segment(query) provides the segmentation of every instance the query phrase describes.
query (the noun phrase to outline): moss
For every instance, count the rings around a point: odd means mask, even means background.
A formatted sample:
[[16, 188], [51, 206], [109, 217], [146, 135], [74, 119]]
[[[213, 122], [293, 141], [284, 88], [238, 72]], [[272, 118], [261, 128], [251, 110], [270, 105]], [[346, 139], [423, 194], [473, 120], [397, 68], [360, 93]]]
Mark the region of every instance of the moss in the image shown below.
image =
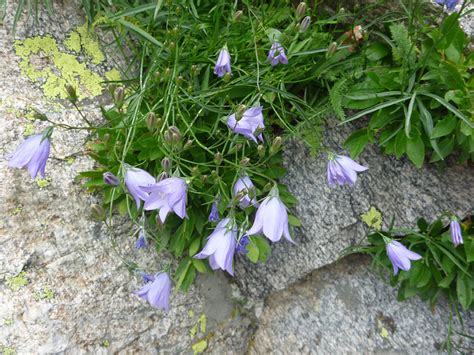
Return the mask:
[[[15, 42], [15, 49], [16, 53], [21, 59], [19, 66], [23, 74], [35, 82], [39, 81], [43, 82], [42, 88], [46, 97], [52, 99], [58, 98], [67, 99], [67, 94], [64, 88], [66, 84], [72, 85], [78, 93], [79, 99], [83, 99], [87, 97], [96, 96], [102, 94], [102, 77], [88, 69], [85, 63], [81, 63], [74, 55], [60, 51], [54, 38], [48, 35], [44, 36], [38, 36]], [[87, 25], [83, 25], [73, 31], [65, 42], [65, 46], [70, 50], [78, 53], [82, 48], [91, 62], [95, 64], [102, 62], [105, 58], [100, 49], [99, 43], [93, 39], [87, 29]], [[112, 71], [108, 74], [116, 77], [116, 73]]]
[[17, 291], [28, 284], [28, 280], [26, 276], [26, 272], [22, 271], [18, 275], [7, 278], [6, 283], [9, 288], [13, 291]]

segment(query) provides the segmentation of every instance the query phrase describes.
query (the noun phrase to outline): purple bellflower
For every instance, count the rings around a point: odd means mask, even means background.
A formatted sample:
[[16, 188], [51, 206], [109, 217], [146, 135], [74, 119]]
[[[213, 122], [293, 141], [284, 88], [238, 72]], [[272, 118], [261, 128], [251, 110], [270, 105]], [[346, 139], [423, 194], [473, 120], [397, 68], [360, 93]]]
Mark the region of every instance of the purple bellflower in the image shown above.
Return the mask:
[[220, 218], [218, 208], [218, 200], [214, 201], [212, 205], [210, 215], [209, 213], [208, 221], [212, 222], [216, 222], [220, 220]]
[[177, 215], [182, 219], [187, 217], [186, 209], [187, 185], [184, 179], [177, 177], [169, 177], [155, 184], [142, 188], [151, 194], [146, 198], [144, 208], [146, 210], [152, 210], [159, 209], [159, 216], [162, 223], [164, 223], [169, 212], [173, 211]]
[[49, 156], [50, 148], [50, 142], [47, 136], [42, 134], [37, 134], [27, 138], [16, 150], [14, 153], [8, 156], [8, 167], [17, 168], [27, 167], [32, 179], [35, 179], [38, 174], [43, 178], [45, 177], [45, 168], [47, 160]]
[[247, 232], [248, 235], [263, 234], [270, 240], [274, 242], [280, 241], [282, 235], [290, 242], [294, 243], [290, 236], [288, 222], [288, 214], [285, 206], [280, 199], [278, 195], [278, 191], [276, 185], [270, 192], [268, 196], [263, 200], [256, 213], [254, 223], [251, 228]]
[[[241, 134], [257, 143], [257, 139], [255, 136], [256, 131], [262, 130], [265, 128], [264, 124], [264, 120], [262, 112], [263, 106], [255, 106], [257, 107], [252, 107], [246, 110], [238, 120], [237, 113], [230, 115], [227, 122], [228, 127], [235, 133]], [[258, 139], [263, 143], [263, 137], [261, 133], [258, 133]]]
[[327, 175], [328, 183], [330, 187], [335, 187], [337, 183], [341, 186], [347, 183], [352, 186], [356, 183], [357, 177], [357, 172], [361, 172], [367, 170], [368, 168], [357, 163], [350, 158], [345, 156], [340, 155], [330, 154], [327, 169]]
[[450, 230], [452, 241], [455, 247], [459, 245], [459, 244], [463, 244], [463, 239], [460, 225], [458, 221], [454, 219], [450, 221]]
[[407, 272], [410, 268], [411, 264], [410, 260], [418, 260], [422, 258], [420, 255], [407, 249], [404, 245], [397, 241], [393, 240], [386, 244], [386, 251], [389, 258], [393, 266], [394, 271], [394, 275], [397, 275], [400, 268], [401, 269]]
[[147, 283], [139, 290], [133, 292], [138, 295], [138, 296], [146, 300], [154, 307], [167, 311], [169, 310], [169, 299], [172, 285], [171, 280], [167, 272], [162, 272], [155, 275], [142, 274], [143, 280]]
[[245, 235], [243, 235], [236, 246], [236, 252], [241, 254], [245, 254], [249, 252], [248, 251], [246, 247], [250, 241], [249, 237], [246, 233]]
[[215, 74], [219, 77], [222, 77], [227, 73], [231, 74], [231, 66], [230, 64], [231, 58], [226, 46], [224, 46], [221, 50], [218, 57], [217, 61], [215, 65], [214, 74]]
[[103, 175], [103, 180], [105, 184], [112, 186], [118, 186], [119, 184], [119, 180], [117, 176], [110, 172], [105, 172]]
[[137, 209], [139, 209], [141, 200], [145, 201], [148, 197], [148, 193], [141, 187], [151, 185], [156, 183], [155, 178], [145, 171], [141, 169], [132, 167], [126, 169], [125, 178], [125, 183], [129, 191], [132, 195], [136, 202]]
[[207, 242], [202, 251], [193, 257], [197, 259], [203, 259], [209, 257], [209, 264], [213, 270], [220, 269], [227, 271], [231, 275], [233, 276], [233, 258], [236, 246], [236, 239], [238, 231], [236, 223], [229, 218], [223, 218], [217, 225], [214, 230], [208, 238]]
[[[233, 187], [234, 196], [239, 196], [237, 195], [243, 194], [239, 201], [239, 206], [244, 209], [251, 205], [258, 207], [259, 205], [256, 199], [255, 194], [255, 188], [252, 182], [248, 176], [246, 175], [238, 178]], [[250, 194], [252, 197], [249, 196], [249, 192]]]
[[272, 66], [276, 66], [279, 63], [284, 64], [288, 64], [288, 59], [285, 53], [285, 51], [283, 47], [280, 43], [276, 42], [275, 41], [272, 45], [270, 50], [268, 54], [268, 58], [267, 58], [270, 62]]
[[446, 5], [447, 9], [451, 11], [454, 10], [459, 1], [460, 0], [435, 0], [435, 2], [442, 5]]
[[140, 227], [139, 236], [135, 243], [134, 247], [137, 249], [140, 249], [145, 248], [148, 246], [148, 242], [146, 238], [145, 232], [143, 228], [144, 227]]

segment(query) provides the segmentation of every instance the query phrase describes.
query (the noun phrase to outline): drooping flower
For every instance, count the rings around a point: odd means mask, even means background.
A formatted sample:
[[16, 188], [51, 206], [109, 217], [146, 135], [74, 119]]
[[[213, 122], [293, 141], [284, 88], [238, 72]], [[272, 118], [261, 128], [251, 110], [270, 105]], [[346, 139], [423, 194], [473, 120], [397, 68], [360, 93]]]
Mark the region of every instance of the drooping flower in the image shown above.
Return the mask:
[[226, 46], [224, 46], [221, 50], [218, 57], [217, 61], [215, 65], [214, 74], [215, 74], [219, 77], [222, 77], [227, 73], [231, 74], [231, 66], [230, 64], [231, 58]]
[[357, 163], [350, 158], [345, 156], [340, 155], [330, 154], [327, 169], [327, 174], [328, 182], [329, 186], [334, 187], [338, 184], [341, 186], [347, 183], [351, 186], [353, 186], [357, 179], [357, 172], [361, 172], [367, 170], [368, 168]]
[[208, 240], [202, 251], [193, 257], [197, 259], [203, 259], [209, 257], [209, 264], [213, 270], [219, 269], [219, 268], [226, 271], [233, 276], [233, 260], [236, 244], [236, 239], [238, 231], [237, 226], [233, 220], [229, 218], [223, 218], [217, 225], [212, 233], [208, 238]]
[[248, 235], [263, 234], [270, 240], [273, 242], [279, 241], [283, 235], [287, 240], [293, 243], [289, 232], [288, 219], [288, 214], [285, 206], [280, 199], [278, 195], [278, 190], [275, 186], [263, 201], [257, 210], [254, 222], [251, 228], [247, 232]]
[[134, 245], [136, 249], [140, 249], [145, 248], [149, 245], [148, 244], [145, 233], [144, 229], [141, 227], [140, 226], [139, 236]]
[[[255, 194], [255, 187], [250, 179], [247, 175], [245, 175], [239, 178], [238, 178], [233, 187], [234, 196], [240, 197], [239, 202], [239, 206], [244, 209], [251, 205], [258, 207], [259, 205], [256, 199]], [[251, 195], [252, 197], [248, 196]]]
[[50, 142], [47, 136], [41, 134], [37, 134], [27, 138], [16, 150], [15, 152], [8, 157], [8, 167], [17, 168], [27, 167], [32, 179], [35, 179], [38, 174], [43, 178], [45, 177], [45, 168], [47, 160], [49, 156], [50, 148]]
[[213, 202], [210, 213], [208, 219], [211, 222], [216, 222], [220, 220], [220, 218], [218, 208], [218, 202], [217, 200]]
[[246, 254], [248, 251], [246, 247], [250, 241], [249, 237], [246, 233], [245, 235], [243, 235], [236, 246], [236, 252], [242, 254]]
[[[263, 114], [262, 115], [263, 106], [255, 106], [257, 107], [252, 107], [246, 110], [245, 111], [240, 119], [237, 117], [237, 113], [230, 115], [227, 122], [228, 127], [235, 133], [241, 134], [257, 143], [257, 140], [255, 136], [256, 133], [258, 134], [258, 139], [263, 142], [263, 137], [261, 131], [265, 128]], [[260, 131], [260, 133], [255, 131]]]
[[268, 58], [267, 58], [270, 62], [273, 67], [279, 63], [284, 64], [288, 64], [288, 59], [286, 56], [285, 51], [283, 47], [280, 43], [276, 42], [275, 41], [272, 45], [270, 50], [268, 54]]
[[108, 185], [115, 186], [119, 185], [119, 180], [117, 176], [110, 172], [105, 172], [103, 175], [103, 181]]
[[393, 266], [394, 271], [394, 275], [397, 275], [400, 268], [401, 269], [407, 272], [410, 268], [411, 264], [410, 260], [418, 260], [422, 258], [420, 255], [407, 249], [404, 245], [397, 241], [393, 240], [386, 244], [386, 251], [389, 258]]
[[453, 244], [455, 245], [453, 246], [458, 246], [459, 244], [463, 244], [463, 239], [460, 225], [458, 221], [454, 219], [450, 221], [450, 232]]
[[147, 274], [141, 275], [147, 283], [139, 290], [133, 292], [138, 295], [138, 296], [146, 300], [154, 307], [167, 311], [169, 310], [169, 300], [171, 289], [172, 284], [169, 275], [165, 272], [161, 272], [153, 276]]
[[152, 185], [143, 187], [143, 190], [151, 194], [146, 198], [144, 208], [146, 210], [152, 210], [159, 209], [159, 216], [162, 223], [164, 223], [169, 212], [173, 211], [177, 215], [182, 219], [187, 217], [186, 209], [187, 189], [187, 185], [184, 179], [177, 177], [170, 177]]
[[131, 167], [126, 169], [125, 178], [125, 183], [129, 191], [135, 199], [137, 208], [137, 210], [140, 206], [140, 202], [141, 200], [145, 201], [148, 196], [148, 192], [144, 191], [142, 187], [154, 184], [156, 183], [155, 178], [147, 172], [143, 170], [138, 168]]
[[435, 0], [435, 2], [442, 5], [446, 5], [447, 9], [451, 11], [454, 10], [459, 1], [460, 0]]

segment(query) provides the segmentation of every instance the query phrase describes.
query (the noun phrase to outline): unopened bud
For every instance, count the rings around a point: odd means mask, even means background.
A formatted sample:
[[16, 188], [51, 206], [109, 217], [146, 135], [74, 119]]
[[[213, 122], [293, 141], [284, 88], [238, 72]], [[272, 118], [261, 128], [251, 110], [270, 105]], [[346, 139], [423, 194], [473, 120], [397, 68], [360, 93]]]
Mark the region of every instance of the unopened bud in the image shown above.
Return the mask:
[[91, 214], [93, 218], [99, 221], [104, 221], [106, 217], [105, 214], [103, 207], [97, 204], [92, 204], [91, 207]]
[[198, 66], [193, 64], [191, 67], [190, 72], [192, 76], [194, 76], [198, 74], [199, 73], [199, 69]]
[[35, 109], [34, 110], [34, 119], [42, 121], [47, 121], [47, 116], [41, 112]]
[[246, 166], [250, 163], [250, 159], [248, 157], [244, 157], [240, 162], [241, 167], [242, 166]]
[[208, 179], [208, 175], [202, 175], [200, 179], [202, 183], [205, 183], [203, 184], [207, 183]]
[[123, 105], [124, 95], [124, 88], [120, 86], [116, 88], [114, 92], [114, 100], [116, 107], [120, 109]]
[[239, 121], [243, 116], [246, 110], [246, 106], [244, 105], [239, 105], [235, 116], [236, 116], [236, 120]]
[[280, 136], [276, 136], [273, 141], [270, 149], [270, 153], [273, 154], [277, 153], [280, 149], [282, 145], [282, 139]]
[[157, 119], [155, 114], [153, 112], [149, 112], [146, 116], [146, 125], [149, 130], [149, 131], [153, 132], [156, 128]]
[[273, 184], [269, 183], [267, 183], [263, 188], [263, 192], [267, 192], [271, 190], [273, 186]]
[[161, 166], [163, 170], [167, 172], [168, 171], [170, 170], [171, 166], [171, 162], [169, 158], [166, 157], [161, 160]]
[[226, 83], [227, 83], [232, 79], [232, 75], [228, 72], [226, 72], [223, 77], [223, 81]]
[[239, 10], [235, 12], [234, 17], [234, 21], [237, 22], [239, 21], [243, 14], [243, 11], [241, 10]]
[[65, 88], [68, 95], [68, 100], [73, 103], [76, 103], [78, 98], [76, 91], [76, 89], [71, 85], [66, 83]]
[[167, 172], [163, 172], [159, 174], [157, 178], [157, 182], [163, 181], [164, 180], [168, 178], [169, 178], [169, 174]]
[[111, 186], [115, 186], [119, 185], [119, 180], [117, 176], [110, 172], [105, 172], [103, 175], [103, 179], [104, 183]]
[[175, 11], [177, 16], [178, 15], [179, 16], [180, 15], [182, 10], [180, 6], [176, 6]]
[[104, 142], [108, 142], [110, 139], [110, 135], [111, 134], [108, 133], [104, 134], [103, 139]]
[[338, 44], [335, 42], [333, 42], [329, 45], [328, 50], [326, 56], [328, 58], [335, 54], [335, 53], [337, 50]]
[[265, 154], [265, 148], [264, 146], [260, 144], [260, 145], [257, 146], [257, 150], [259, 157], [263, 158]]
[[176, 126], [170, 126], [168, 129], [171, 139], [171, 143], [179, 143], [181, 140], [181, 134], [179, 130]]
[[306, 3], [303, 1], [299, 3], [296, 9], [295, 14], [298, 19], [303, 17], [305, 15], [307, 7]]
[[181, 76], [176, 77], [175, 82], [176, 80], [176, 83], [178, 86], [182, 84], [184, 80], [183, 76], [179, 75]]
[[196, 176], [200, 174], [199, 168], [196, 166], [194, 166], [191, 170], [191, 174], [194, 176]]
[[300, 24], [300, 32], [303, 33], [307, 31], [311, 23], [311, 17], [309, 16], [305, 16], [307, 17], [304, 17]]
[[169, 77], [171, 74], [171, 70], [168, 66], [168, 68], [166, 68], [164, 73], [165, 77]]
[[183, 150], [187, 150], [192, 147], [193, 142], [192, 140], [188, 140], [183, 147]]
[[220, 165], [221, 161], [222, 163], [223, 158], [222, 153], [219, 152], [214, 155], [214, 159], [217, 165]]
[[155, 79], [158, 80], [161, 78], [161, 73], [160, 71], [156, 71], [154, 74]]
[[168, 130], [167, 130], [163, 133], [163, 137], [164, 141], [168, 144], [171, 144], [172, 142], [172, 133]]

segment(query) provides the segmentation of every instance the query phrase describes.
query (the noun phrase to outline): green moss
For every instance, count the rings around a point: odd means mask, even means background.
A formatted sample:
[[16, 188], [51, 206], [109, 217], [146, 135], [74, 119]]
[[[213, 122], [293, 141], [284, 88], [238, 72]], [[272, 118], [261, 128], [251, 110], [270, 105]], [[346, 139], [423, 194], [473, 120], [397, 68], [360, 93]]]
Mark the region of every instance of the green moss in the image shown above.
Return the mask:
[[16, 292], [17, 291], [28, 284], [28, 280], [26, 276], [26, 272], [22, 271], [17, 275], [6, 279], [6, 284], [11, 290]]

